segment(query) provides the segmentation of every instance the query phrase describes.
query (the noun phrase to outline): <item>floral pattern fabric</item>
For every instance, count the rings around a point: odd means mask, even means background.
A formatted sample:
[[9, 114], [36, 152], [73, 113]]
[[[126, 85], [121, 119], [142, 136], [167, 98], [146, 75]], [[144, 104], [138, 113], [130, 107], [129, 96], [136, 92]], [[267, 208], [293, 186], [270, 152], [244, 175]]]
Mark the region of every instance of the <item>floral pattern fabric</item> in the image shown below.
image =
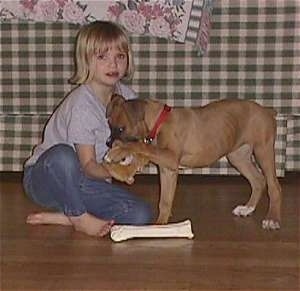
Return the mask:
[[[79, 0], [0, 0], [0, 20], [5, 21], [15, 19], [20, 19], [28, 21], [47, 22], [54, 22], [59, 21], [80, 24], [85, 24], [97, 20], [108, 20], [120, 23], [129, 33], [144, 35], [150, 35], [170, 39], [184, 43], [187, 39], [187, 33], [195, 7], [199, 10], [195, 13], [200, 21], [202, 14], [207, 16], [207, 1], [212, 7], [211, 0], [127, 0], [111, 1]], [[199, 21], [199, 31], [202, 29]], [[199, 5], [204, 11], [198, 9]], [[195, 42], [199, 41], [196, 36]]]
[[182, 32], [179, 28], [183, 21], [186, 12], [185, 1], [154, 1], [150, 2], [142, 1], [134, 1], [130, 0], [125, 3], [122, 1], [117, 1], [108, 7], [108, 19], [121, 23], [128, 31], [139, 34], [143, 34], [148, 33], [152, 35], [160, 37], [180, 39]]

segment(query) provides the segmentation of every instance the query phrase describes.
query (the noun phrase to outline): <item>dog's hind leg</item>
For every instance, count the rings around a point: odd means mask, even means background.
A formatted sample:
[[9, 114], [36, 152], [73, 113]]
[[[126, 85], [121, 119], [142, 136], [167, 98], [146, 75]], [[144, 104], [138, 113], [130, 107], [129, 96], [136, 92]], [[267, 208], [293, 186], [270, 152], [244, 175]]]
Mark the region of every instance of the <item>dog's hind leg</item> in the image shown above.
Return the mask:
[[157, 224], [164, 224], [168, 223], [168, 220], [171, 214], [172, 207], [173, 201], [175, 194], [177, 183], [178, 174], [178, 170], [174, 171], [167, 168], [164, 168], [160, 167], [160, 188], [161, 186], [160, 192], [159, 211], [159, 215], [157, 220]]
[[251, 214], [255, 209], [266, 187], [266, 183], [264, 177], [257, 168], [251, 159], [252, 155], [252, 148], [249, 144], [245, 144], [235, 151], [227, 155], [227, 158], [232, 165], [247, 179], [250, 184], [252, 192], [249, 201], [244, 205], [239, 205], [233, 210], [233, 214], [239, 216], [247, 216]]
[[265, 229], [280, 229], [281, 205], [281, 199], [282, 201], [281, 192], [281, 187], [276, 176], [275, 160], [274, 145], [274, 140], [270, 140], [264, 144], [260, 144], [254, 148], [254, 154], [258, 163], [260, 166], [265, 176], [267, 183], [269, 200], [269, 209], [266, 217], [261, 226]]

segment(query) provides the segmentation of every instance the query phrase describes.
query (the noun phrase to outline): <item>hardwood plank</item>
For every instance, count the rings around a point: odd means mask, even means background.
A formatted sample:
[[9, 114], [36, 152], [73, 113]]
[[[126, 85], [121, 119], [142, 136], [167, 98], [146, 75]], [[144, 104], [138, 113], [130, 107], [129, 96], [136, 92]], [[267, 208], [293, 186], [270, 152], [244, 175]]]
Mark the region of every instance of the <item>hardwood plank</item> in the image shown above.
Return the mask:
[[[108, 237], [99, 240], [73, 231], [71, 227], [55, 226], [31, 226], [25, 224], [25, 219], [29, 212], [41, 210], [24, 195], [21, 184], [21, 174], [0, 173], [1, 219], [1, 290], [159, 290], [296, 290], [300, 290], [300, 250], [299, 246], [300, 230], [300, 202], [299, 191], [300, 173], [293, 173], [280, 180], [284, 194], [282, 227], [279, 231], [269, 232], [262, 230], [260, 225], [267, 209], [267, 197], [263, 197], [260, 205], [252, 217], [242, 219], [232, 216], [231, 211], [235, 206], [246, 201], [249, 194], [249, 187], [242, 177], [221, 177], [181, 176], [179, 180], [171, 222], [191, 218], [195, 235], [194, 240], [180, 239], [136, 239], [114, 244]], [[155, 209], [157, 205], [159, 188], [157, 176], [138, 176], [133, 186], [126, 186], [152, 203]]]

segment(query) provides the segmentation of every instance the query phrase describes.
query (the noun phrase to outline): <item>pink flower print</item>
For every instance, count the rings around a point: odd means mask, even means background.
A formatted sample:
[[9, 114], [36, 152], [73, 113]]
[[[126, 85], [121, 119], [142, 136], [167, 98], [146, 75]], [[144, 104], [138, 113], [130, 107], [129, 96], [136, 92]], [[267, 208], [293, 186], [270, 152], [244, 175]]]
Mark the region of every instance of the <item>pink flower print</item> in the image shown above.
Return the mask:
[[65, 4], [62, 15], [63, 19], [67, 21], [67, 22], [76, 23], [84, 23], [85, 19], [85, 17], [83, 9], [73, 2], [69, 2]]
[[152, 18], [156, 18], [163, 17], [164, 15], [163, 7], [159, 6], [161, 5], [157, 3], [155, 3], [152, 8]]
[[38, 1], [34, 8], [33, 14], [34, 12], [33, 18], [34, 20], [49, 21], [56, 21], [58, 17], [58, 13], [59, 9], [58, 3], [56, 1], [46, 0], [41, 1]]
[[150, 21], [149, 30], [150, 34], [154, 35], [154, 36], [167, 38], [171, 35], [170, 26], [168, 22], [162, 17], [160, 17]]
[[163, 10], [163, 14], [166, 15], [173, 15], [172, 10], [170, 7], [165, 7]]
[[133, 33], [142, 34], [145, 32], [145, 28], [146, 20], [144, 16], [140, 14], [136, 11], [132, 10], [126, 10], [122, 12], [119, 18], [119, 22], [129, 31]]
[[165, 20], [169, 23], [171, 32], [172, 35], [177, 29], [177, 27], [180, 23], [180, 19], [173, 15], [173, 14], [169, 14], [171, 15], [165, 16]]
[[117, 21], [117, 19], [118, 19], [120, 15], [124, 10], [121, 5], [116, 4], [114, 5], [109, 6], [107, 12], [108, 18], [112, 21]]
[[144, 3], [142, 2], [138, 7], [138, 12], [146, 18], [146, 20], [150, 20], [152, 17], [152, 6]]
[[62, 8], [67, 4], [69, 0], [56, 0], [57, 4], [58, 2], [59, 7], [63, 7]]
[[20, 3], [23, 7], [31, 11], [32, 11], [38, 0], [21, 0]]

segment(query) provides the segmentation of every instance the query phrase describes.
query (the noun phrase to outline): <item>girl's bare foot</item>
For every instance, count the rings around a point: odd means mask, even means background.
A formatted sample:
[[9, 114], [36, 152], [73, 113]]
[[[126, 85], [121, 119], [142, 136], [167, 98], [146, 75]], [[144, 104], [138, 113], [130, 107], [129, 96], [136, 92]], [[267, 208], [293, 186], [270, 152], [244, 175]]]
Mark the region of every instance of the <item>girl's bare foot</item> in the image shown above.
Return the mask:
[[93, 236], [102, 237], [108, 234], [114, 222], [113, 220], [106, 221], [98, 218], [88, 213], [81, 214], [83, 215], [69, 217], [69, 219], [73, 225], [76, 230], [87, 234]]
[[28, 215], [26, 222], [29, 224], [37, 225], [40, 224], [55, 224], [69, 226], [74, 226], [75, 230], [88, 234], [88, 235], [102, 237], [108, 234], [114, 222], [113, 220], [106, 221], [98, 218], [90, 214], [86, 213], [79, 216], [75, 216], [69, 217], [62, 213], [56, 212], [42, 212]]
[[57, 224], [62, 225], [71, 226], [72, 224], [68, 217], [63, 214], [64, 213], [54, 212], [43, 212], [39, 213], [36, 213], [28, 215], [26, 222], [29, 224], [35, 224], [33, 225], [40, 224]]
[[111, 228], [114, 224], [114, 221], [112, 220], [108, 221], [106, 221], [106, 223], [102, 228], [98, 234], [98, 236], [103, 237], [109, 233], [111, 229]]

